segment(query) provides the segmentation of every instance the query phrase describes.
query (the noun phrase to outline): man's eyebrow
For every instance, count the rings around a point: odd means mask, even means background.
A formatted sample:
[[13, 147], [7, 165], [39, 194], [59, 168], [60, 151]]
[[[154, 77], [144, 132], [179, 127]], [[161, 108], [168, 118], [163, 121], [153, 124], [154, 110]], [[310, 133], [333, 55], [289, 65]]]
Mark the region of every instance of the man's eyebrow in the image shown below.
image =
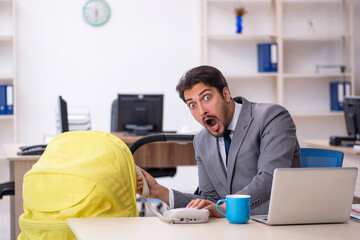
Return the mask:
[[[211, 91], [211, 89], [205, 89], [199, 93], [198, 96], [201, 96], [204, 92], [209, 91]], [[187, 102], [193, 99], [191, 98], [187, 98], [189, 99], [185, 99], [185, 102]]]

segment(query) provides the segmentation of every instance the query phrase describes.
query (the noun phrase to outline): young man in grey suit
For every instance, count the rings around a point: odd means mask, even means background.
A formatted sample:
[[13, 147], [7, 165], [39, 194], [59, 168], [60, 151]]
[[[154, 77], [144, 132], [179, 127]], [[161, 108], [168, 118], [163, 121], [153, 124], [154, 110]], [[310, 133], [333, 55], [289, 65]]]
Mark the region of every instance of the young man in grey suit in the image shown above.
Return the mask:
[[[266, 214], [268, 210], [273, 174], [276, 168], [300, 167], [300, 151], [296, 133], [296, 127], [288, 111], [280, 105], [257, 103], [250, 102], [242, 97], [232, 98], [226, 81], [221, 72], [216, 68], [209, 66], [199, 66], [188, 71], [180, 80], [176, 88], [182, 100], [186, 103], [195, 119], [205, 127], [195, 136], [193, 141], [197, 163], [199, 180], [199, 195], [184, 193], [175, 190], [171, 190], [159, 184], [147, 172], [143, 171], [150, 188], [150, 197], [160, 199], [173, 208], [183, 207], [204, 208], [209, 210], [211, 216], [224, 217], [216, 210], [216, 202], [231, 194], [246, 194], [251, 196], [251, 214]], [[142, 187], [142, 180], [140, 176], [137, 183], [139, 193]], [[227, 211], [224, 203], [220, 207], [223, 212]]]

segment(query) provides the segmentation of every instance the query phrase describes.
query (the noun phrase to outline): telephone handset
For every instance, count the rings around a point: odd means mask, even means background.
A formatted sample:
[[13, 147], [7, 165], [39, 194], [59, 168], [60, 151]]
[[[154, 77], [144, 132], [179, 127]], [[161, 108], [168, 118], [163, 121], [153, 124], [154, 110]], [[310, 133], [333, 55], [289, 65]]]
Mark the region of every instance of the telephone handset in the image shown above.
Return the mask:
[[[161, 220], [167, 223], [200, 223], [207, 222], [209, 217], [209, 211], [204, 209], [185, 208], [181, 208], [171, 209], [163, 212], [163, 215], [156, 211], [150, 203], [151, 202], [147, 202], [147, 205], [151, 211], [153, 213]], [[150, 195], [150, 190], [147, 182], [144, 176], [138, 167], [138, 166], [135, 167], [137, 176], [141, 176], [143, 180], [143, 187], [141, 196], [142, 195], [147, 200]]]
[[135, 166], [136, 174], [137, 176], [141, 176], [143, 180], [143, 184], [142, 193], [141, 195], [146, 199], [149, 197], [150, 193], [149, 187], [147, 182], [144, 176], [138, 166]]

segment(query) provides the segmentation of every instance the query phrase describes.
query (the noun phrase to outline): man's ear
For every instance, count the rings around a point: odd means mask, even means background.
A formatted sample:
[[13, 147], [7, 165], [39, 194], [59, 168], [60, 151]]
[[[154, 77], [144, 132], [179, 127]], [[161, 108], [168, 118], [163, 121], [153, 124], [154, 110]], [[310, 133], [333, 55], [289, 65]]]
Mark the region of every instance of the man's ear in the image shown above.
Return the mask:
[[225, 102], [229, 102], [231, 99], [231, 97], [229, 89], [226, 87], [224, 87], [223, 90], [223, 97], [225, 101]]

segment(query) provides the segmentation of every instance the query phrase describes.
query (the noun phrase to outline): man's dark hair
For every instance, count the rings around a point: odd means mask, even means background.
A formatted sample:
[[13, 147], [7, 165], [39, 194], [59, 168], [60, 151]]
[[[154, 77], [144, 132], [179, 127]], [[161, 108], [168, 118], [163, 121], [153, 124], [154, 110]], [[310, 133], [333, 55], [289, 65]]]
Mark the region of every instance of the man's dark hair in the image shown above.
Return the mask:
[[215, 67], [209, 66], [203, 65], [205, 66], [199, 66], [192, 69], [185, 73], [181, 78], [176, 88], [179, 94], [179, 96], [185, 103], [184, 95], [184, 91], [192, 88], [195, 84], [199, 83], [203, 83], [207, 86], [211, 87], [215, 87], [217, 89], [221, 96], [223, 96], [223, 91], [224, 87], [228, 87], [228, 85], [222, 73], [217, 69]]

